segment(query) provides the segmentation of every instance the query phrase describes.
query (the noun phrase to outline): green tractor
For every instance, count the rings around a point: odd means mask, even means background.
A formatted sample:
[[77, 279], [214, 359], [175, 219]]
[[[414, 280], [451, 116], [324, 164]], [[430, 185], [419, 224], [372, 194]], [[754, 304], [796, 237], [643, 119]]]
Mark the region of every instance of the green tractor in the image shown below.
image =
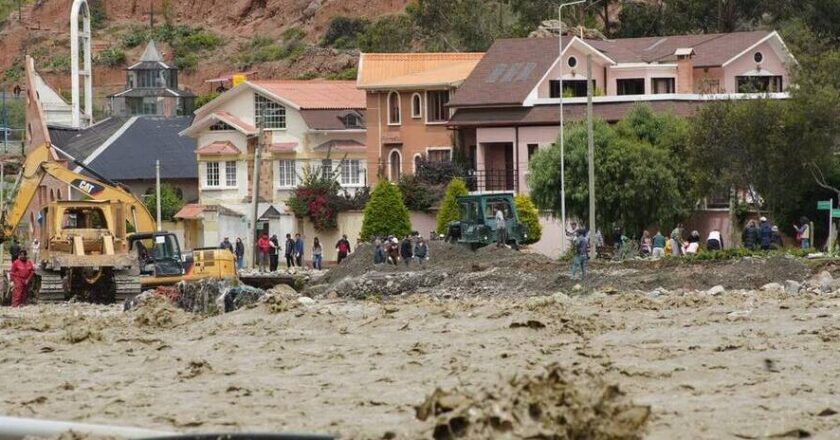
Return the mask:
[[472, 250], [497, 242], [497, 236], [495, 215], [497, 210], [501, 210], [504, 214], [507, 226], [507, 236], [506, 243], [515, 249], [519, 249], [519, 245], [528, 235], [525, 227], [519, 220], [512, 194], [508, 193], [494, 193], [492, 194], [459, 196], [457, 200], [459, 207], [460, 219], [449, 223], [445, 237], [446, 241], [453, 243], [459, 243], [469, 246]]

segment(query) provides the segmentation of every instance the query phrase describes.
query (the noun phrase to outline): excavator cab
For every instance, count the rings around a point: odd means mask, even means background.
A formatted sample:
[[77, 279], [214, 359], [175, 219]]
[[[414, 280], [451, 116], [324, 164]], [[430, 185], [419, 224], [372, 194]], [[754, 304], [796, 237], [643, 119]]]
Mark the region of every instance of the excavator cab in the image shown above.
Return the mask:
[[152, 233], [142, 233], [132, 234], [129, 238], [129, 250], [138, 258], [141, 276], [162, 277], [178, 277], [184, 274], [184, 267], [178, 239], [174, 234], [167, 232], [156, 232]]

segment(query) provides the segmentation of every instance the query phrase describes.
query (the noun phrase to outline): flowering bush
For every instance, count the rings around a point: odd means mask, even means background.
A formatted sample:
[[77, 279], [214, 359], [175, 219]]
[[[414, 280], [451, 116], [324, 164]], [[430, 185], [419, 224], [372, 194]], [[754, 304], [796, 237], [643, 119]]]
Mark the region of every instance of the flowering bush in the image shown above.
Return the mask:
[[340, 194], [340, 185], [337, 180], [337, 174], [324, 172], [322, 168], [307, 166], [303, 171], [301, 178], [301, 184], [295, 189], [294, 193], [286, 203], [293, 213], [298, 217], [309, 218], [317, 231], [329, 231], [337, 228], [337, 216], [339, 212], [354, 209], [361, 209], [367, 201], [369, 192], [366, 188], [357, 190], [356, 195], [350, 196], [345, 190], [344, 194]]

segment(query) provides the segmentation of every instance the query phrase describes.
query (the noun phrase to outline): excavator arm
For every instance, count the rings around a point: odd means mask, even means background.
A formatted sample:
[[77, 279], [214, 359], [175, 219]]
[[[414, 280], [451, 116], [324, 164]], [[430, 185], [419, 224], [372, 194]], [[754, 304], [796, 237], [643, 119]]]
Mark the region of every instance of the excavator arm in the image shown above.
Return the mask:
[[154, 219], [142, 201], [128, 191], [112, 183], [105, 183], [99, 180], [89, 178], [73, 171], [53, 159], [50, 145], [45, 143], [29, 152], [23, 165], [23, 169], [16, 197], [4, 216], [0, 230], [0, 242], [11, 237], [33, 200], [43, 179], [48, 176], [66, 184], [94, 200], [105, 200], [125, 203], [128, 208], [127, 216], [137, 232], [154, 232], [156, 224]]

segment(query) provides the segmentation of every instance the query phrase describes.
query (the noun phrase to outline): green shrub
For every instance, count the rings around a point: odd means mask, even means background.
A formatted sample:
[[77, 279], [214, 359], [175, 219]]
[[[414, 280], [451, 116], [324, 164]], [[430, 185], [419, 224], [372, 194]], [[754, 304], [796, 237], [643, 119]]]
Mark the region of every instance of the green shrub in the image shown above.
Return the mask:
[[216, 98], [221, 94], [217, 92], [209, 92], [207, 93], [201, 94], [197, 96], [195, 103], [196, 108], [200, 108]]
[[361, 239], [367, 241], [376, 236], [392, 236], [403, 237], [409, 235], [411, 231], [410, 214], [403, 201], [403, 197], [397, 186], [386, 180], [381, 180], [375, 188], [365, 208], [361, 233]]
[[291, 62], [291, 63], [295, 63], [305, 52], [307, 47], [303, 42], [296, 40], [287, 42], [282, 46], [280, 55], [281, 59], [285, 59]]
[[426, 183], [447, 185], [453, 178], [464, 176], [465, 172], [459, 164], [453, 161], [432, 161], [422, 158], [417, 161], [417, 168], [415, 173], [420, 180]]
[[325, 47], [333, 47], [341, 49], [353, 49], [358, 47], [358, 39], [366, 30], [370, 23], [367, 19], [361, 18], [355, 18], [340, 16], [334, 16], [331, 20], [320, 44]]
[[97, 54], [95, 61], [96, 64], [112, 67], [118, 66], [124, 64], [126, 60], [126, 54], [122, 49], [110, 47]]
[[393, 15], [385, 16], [368, 26], [363, 34], [358, 37], [358, 47], [361, 51], [370, 53], [379, 52], [405, 52], [411, 49], [414, 32], [414, 27], [410, 18], [404, 14]]
[[69, 54], [67, 55], [56, 55], [51, 58], [46, 64], [45, 69], [58, 72], [70, 72], [71, 62]]
[[[161, 184], [161, 218], [164, 220], [173, 220], [175, 215], [184, 205], [184, 201], [182, 197], [181, 191], [177, 188], [169, 184]], [[144, 201], [147, 208], [152, 215], [156, 217], [156, 192], [153, 188], [148, 191]]]
[[403, 196], [406, 207], [412, 211], [427, 211], [442, 199], [445, 188], [441, 185], [430, 185], [422, 181], [415, 176], [411, 175], [403, 175], [399, 182], [399, 188]]
[[288, 41], [292, 41], [303, 40], [306, 36], [305, 31], [300, 28], [295, 26], [287, 29], [281, 35], [284, 40]]
[[460, 178], [454, 178], [448, 184], [445, 195], [441, 204], [440, 209], [436, 218], [436, 228], [438, 233], [442, 234], [446, 233], [447, 227], [450, 222], [458, 220], [460, 216], [458, 203], [457, 202], [457, 197], [467, 195], [469, 192], [464, 180]]
[[296, 78], [296, 80], [310, 80], [318, 78], [318, 74], [314, 72], [310, 71], [299, 75]]
[[188, 53], [183, 55], [177, 55], [174, 60], [175, 66], [182, 71], [185, 72], [193, 71], [197, 67], [198, 63], [198, 56], [194, 53]]
[[326, 79], [333, 80], [355, 80], [357, 77], [357, 68], [348, 68], [336, 73], [331, 73], [326, 76]]
[[94, 29], [100, 29], [104, 27], [107, 21], [107, 15], [104, 6], [104, 0], [93, 0], [88, 2], [89, 3], [89, 7], [91, 26]]
[[2, 82], [8, 84], [16, 84], [21, 82], [23, 78], [24, 74], [24, 68], [22, 63], [20, 59], [16, 59], [11, 66], [4, 71], [2, 78]]
[[527, 236], [522, 242], [524, 244], [530, 244], [538, 242], [541, 237], [542, 228], [539, 222], [539, 213], [536, 207], [529, 197], [523, 194], [515, 195], [514, 200], [520, 223], [524, 225]]
[[121, 46], [125, 48], [134, 48], [148, 40], [149, 34], [148, 30], [146, 28], [138, 26], [133, 26], [129, 28], [128, 32], [121, 37]]
[[177, 46], [181, 49], [192, 51], [208, 50], [217, 47], [222, 41], [220, 37], [213, 33], [199, 28], [193, 33], [180, 39], [177, 43]]

